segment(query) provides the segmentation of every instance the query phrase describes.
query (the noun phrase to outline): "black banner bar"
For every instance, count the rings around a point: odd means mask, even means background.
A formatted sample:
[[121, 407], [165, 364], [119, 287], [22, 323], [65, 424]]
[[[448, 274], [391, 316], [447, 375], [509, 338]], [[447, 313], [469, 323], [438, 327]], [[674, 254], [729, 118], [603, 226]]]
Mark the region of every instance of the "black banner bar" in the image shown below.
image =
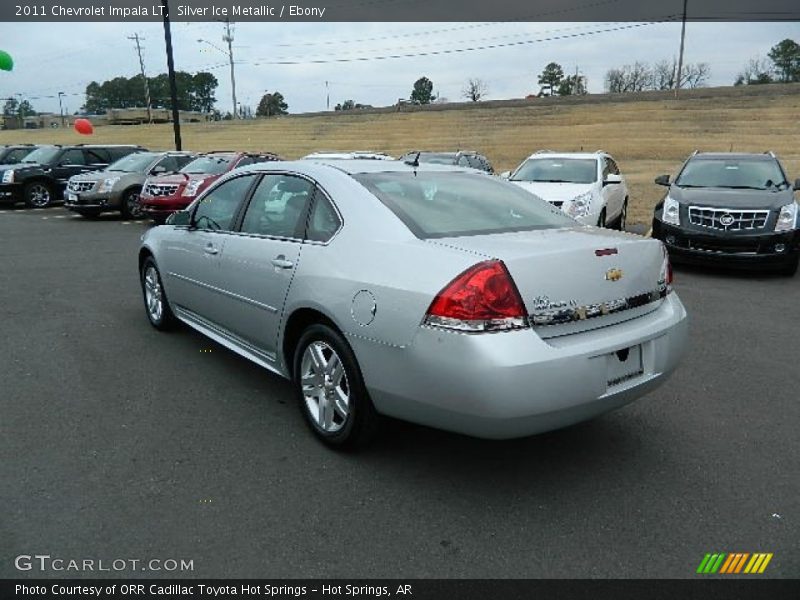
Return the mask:
[[[169, 0], [170, 19], [183, 22], [231, 20], [241, 22], [434, 22], [519, 21], [542, 22], [640, 22], [681, 20], [684, 9], [684, 0], [492, 0], [336, 0], [298, 0], [273, 2], [266, 0]], [[3, 0], [0, 4], [0, 21], [13, 22], [79, 22], [102, 21], [135, 22], [160, 21], [163, 16], [162, 3], [158, 0]], [[795, 0], [695, 0], [687, 3], [687, 21], [800, 21], [800, 4]]]
[[618, 600], [796, 600], [800, 595], [800, 580], [775, 580], [744, 578], [728, 579], [713, 576], [708, 579], [662, 580], [426, 580], [414, 579], [366, 580], [280, 580], [258, 579], [234, 580], [153, 580], [140, 579], [70, 580], [0, 580], [0, 596], [3, 600], [18, 599], [57, 600], [88, 599], [114, 600], [121, 599], [201, 600], [220, 599], [325, 600], [404, 598], [410, 600], [485, 600], [492, 599], [595, 600], [600, 598]]

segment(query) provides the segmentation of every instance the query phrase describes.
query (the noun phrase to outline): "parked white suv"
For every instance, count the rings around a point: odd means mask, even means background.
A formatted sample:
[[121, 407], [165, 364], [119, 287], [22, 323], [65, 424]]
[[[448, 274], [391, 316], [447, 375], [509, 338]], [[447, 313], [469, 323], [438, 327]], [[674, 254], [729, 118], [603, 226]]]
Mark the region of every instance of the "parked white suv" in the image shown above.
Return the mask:
[[548, 201], [581, 223], [625, 230], [629, 195], [627, 187], [615, 160], [608, 154], [602, 151], [591, 153], [560, 153], [544, 150], [530, 156], [512, 172], [506, 172], [501, 175], [523, 188]]

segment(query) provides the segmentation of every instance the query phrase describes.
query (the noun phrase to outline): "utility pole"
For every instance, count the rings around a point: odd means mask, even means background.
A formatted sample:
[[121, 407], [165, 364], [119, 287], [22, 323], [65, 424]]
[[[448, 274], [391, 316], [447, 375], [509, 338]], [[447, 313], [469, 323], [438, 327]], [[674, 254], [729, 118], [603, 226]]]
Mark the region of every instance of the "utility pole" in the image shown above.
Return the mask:
[[62, 101], [62, 97], [66, 95], [63, 91], [59, 91], [58, 94], [59, 105], [61, 121], [61, 127], [64, 128], [65, 126], [65, 119]]
[[683, 13], [682, 20], [681, 37], [679, 55], [675, 88], [675, 98], [678, 97], [681, 81], [683, 61], [685, 40], [685, 36], [687, 13], [687, 6], [688, 0], [683, 0]]
[[326, 110], [330, 110], [330, 98], [329, 87], [329, 83], [326, 79], [325, 83], [326, 89]]
[[140, 39], [145, 40], [139, 37], [138, 33], [136, 33], [132, 36], [128, 36], [127, 39], [134, 40], [136, 45], [136, 48], [139, 60], [141, 74], [143, 78], [147, 113], [148, 123], [152, 123], [151, 102], [149, 84], [146, 76], [142, 53], [142, 48], [140, 44]]
[[230, 70], [232, 94], [233, 118], [237, 119], [237, 107], [236, 92], [235, 79], [234, 62], [232, 46], [233, 38], [230, 26], [230, 20], [226, 17], [225, 21], [226, 31], [225, 35], [223, 37], [223, 41], [227, 42], [228, 46], [228, 53], [230, 65]]
[[179, 114], [177, 98], [177, 88], [174, 64], [172, 43], [168, 0], [161, 0], [165, 40], [170, 88], [172, 108], [173, 125], [175, 144], [175, 149], [179, 151], [182, 149]]

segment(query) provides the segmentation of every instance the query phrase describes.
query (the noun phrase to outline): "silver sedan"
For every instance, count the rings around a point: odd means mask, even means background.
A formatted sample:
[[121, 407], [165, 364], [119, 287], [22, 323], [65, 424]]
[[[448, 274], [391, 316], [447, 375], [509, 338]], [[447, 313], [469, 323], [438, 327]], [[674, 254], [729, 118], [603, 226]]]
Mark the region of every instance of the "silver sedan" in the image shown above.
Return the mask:
[[329, 446], [352, 447], [365, 444], [378, 430], [383, 415], [480, 437], [500, 439], [525, 436], [570, 425], [627, 404], [661, 384], [679, 363], [687, 341], [686, 311], [671, 286], [672, 272], [661, 242], [579, 224], [542, 200], [508, 182], [455, 167], [406, 164], [400, 161], [353, 160], [327, 163], [314, 161], [264, 163], [230, 173], [164, 226], [152, 228], [143, 237], [139, 255], [139, 268], [147, 316], [154, 327], [166, 330], [180, 321], [271, 371], [294, 382], [300, 407], [312, 431]]

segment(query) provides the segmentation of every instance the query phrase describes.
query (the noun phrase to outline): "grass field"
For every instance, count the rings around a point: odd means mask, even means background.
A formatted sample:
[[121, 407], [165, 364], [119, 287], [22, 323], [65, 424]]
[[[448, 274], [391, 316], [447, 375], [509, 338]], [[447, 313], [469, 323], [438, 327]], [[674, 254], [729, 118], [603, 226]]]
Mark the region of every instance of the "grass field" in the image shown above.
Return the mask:
[[[567, 151], [604, 149], [616, 156], [631, 191], [630, 222], [647, 223], [664, 190], [652, 183], [655, 176], [664, 173], [674, 174], [686, 156], [696, 149], [704, 151], [774, 151], [781, 159], [791, 179], [800, 177], [800, 144], [797, 131], [800, 112], [800, 87], [787, 85], [787, 93], [746, 96], [720, 89], [715, 96], [619, 102], [558, 103], [553, 101], [523, 106], [370, 114], [335, 114], [182, 125], [184, 149], [205, 150], [221, 149], [270, 150], [290, 160], [316, 150], [377, 150], [396, 155], [412, 149], [476, 149], [488, 155], [498, 172], [512, 168], [533, 151], [544, 148]], [[34, 130], [0, 131], [0, 143], [135, 143], [151, 148], [172, 148], [172, 126], [156, 125], [96, 127], [94, 136], [80, 136], [72, 130]]]

